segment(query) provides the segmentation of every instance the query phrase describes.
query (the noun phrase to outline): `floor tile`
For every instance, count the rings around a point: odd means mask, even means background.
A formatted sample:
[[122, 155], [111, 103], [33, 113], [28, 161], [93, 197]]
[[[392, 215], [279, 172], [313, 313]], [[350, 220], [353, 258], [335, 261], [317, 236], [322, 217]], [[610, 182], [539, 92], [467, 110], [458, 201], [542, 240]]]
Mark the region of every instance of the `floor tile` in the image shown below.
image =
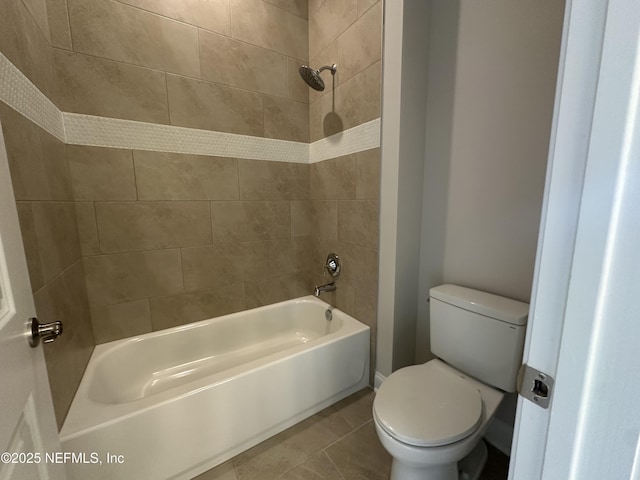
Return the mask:
[[231, 461], [228, 461], [212, 469], [207, 471], [200, 475], [194, 478], [193, 480], [237, 480], [235, 470]]
[[239, 480], [270, 480], [275, 478], [307, 460], [312, 455], [343, 437], [353, 429], [334, 407], [330, 407], [307, 419], [234, 458], [233, 463]]
[[359, 427], [368, 421], [372, 419], [372, 411], [373, 401], [375, 397], [375, 392], [371, 389], [367, 388], [350, 396], [334, 405], [334, 406], [350, 425], [355, 428]]
[[312, 456], [306, 461], [278, 478], [278, 480], [342, 480], [342, 477], [334, 465], [324, 451]]
[[[391, 458], [381, 445], [376, 434], [371, 412], [375, 393], [367, 388], [345, 399], [254, 447], [223, 464], [198, 476], [193, 480], [388, 480], [390, 471]], [[488, 461], [479, 480], [507, 480], [510, 458], [488, 444]]]
[[330, 447], [326, 451], [329, 457], [336, 466], [345, 480], [388, 480], [390, 471], [391, 457], [379, 442], [372, 420], [364, 425]]

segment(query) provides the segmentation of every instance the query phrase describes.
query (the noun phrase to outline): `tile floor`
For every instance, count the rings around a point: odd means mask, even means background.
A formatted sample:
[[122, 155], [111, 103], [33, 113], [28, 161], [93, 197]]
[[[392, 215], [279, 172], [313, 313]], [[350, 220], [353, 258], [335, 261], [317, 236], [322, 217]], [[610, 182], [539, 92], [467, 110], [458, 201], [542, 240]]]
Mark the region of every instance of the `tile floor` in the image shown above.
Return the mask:
[[[221, 465], [198, 476], [196, 480], [388, 480], [391, 458], [381, 445], [376, 435], [371, 413], [374, 393], [371, 389], [364, 389], [237, 456]], [[508, 457], [489, 446], [489, 459], [480, 480], [506, 480], [508, 471]]]

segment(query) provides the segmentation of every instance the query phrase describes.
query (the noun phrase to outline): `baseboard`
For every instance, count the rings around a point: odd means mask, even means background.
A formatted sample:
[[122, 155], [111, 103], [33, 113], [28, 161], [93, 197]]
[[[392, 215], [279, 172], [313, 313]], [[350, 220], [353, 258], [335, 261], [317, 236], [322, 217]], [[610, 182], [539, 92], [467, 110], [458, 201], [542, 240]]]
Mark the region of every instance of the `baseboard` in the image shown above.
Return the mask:
[[513, 427], [500, 419], [494, 418], [491, 422], [484, 436], [484, 439], [507, 456], [510, 457], [513, 433]]
[[386, 378], [386, 376], [385, 376], [379, 372], [376, 371], [374, 378], [374, 391], [377, 391], [382, 384]]

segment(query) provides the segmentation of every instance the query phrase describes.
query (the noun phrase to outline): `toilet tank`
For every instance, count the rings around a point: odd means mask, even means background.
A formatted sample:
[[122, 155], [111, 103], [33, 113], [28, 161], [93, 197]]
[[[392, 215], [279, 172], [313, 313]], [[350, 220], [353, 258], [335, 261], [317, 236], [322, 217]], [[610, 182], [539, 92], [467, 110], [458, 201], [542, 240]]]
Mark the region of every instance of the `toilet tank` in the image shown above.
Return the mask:
[[492, 294], [454, 285], [443, 285], [430, 289], [430, 319], [431, 351], [438, 357], [459, 370], [485, 383], [509, 392], [516, 392], [516, 377], [521, 364], [529, 305], [525, 303]]

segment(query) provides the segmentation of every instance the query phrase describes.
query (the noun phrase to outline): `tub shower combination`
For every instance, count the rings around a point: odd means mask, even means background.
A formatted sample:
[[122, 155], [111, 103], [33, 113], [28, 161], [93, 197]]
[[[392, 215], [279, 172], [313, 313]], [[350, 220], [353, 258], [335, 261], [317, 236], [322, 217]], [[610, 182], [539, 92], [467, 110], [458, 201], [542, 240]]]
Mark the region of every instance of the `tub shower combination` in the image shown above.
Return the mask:
[[[97, 453], [103, 464], [71, 464], [71, 477], [75, 479], [139, 479], [190, 479], [368, 385], [370, 328], [312, 295], [284, 302], [96, 346], [60, 434], [64, 451]], [[105, 463], [107, 453], [124, 463]]]

